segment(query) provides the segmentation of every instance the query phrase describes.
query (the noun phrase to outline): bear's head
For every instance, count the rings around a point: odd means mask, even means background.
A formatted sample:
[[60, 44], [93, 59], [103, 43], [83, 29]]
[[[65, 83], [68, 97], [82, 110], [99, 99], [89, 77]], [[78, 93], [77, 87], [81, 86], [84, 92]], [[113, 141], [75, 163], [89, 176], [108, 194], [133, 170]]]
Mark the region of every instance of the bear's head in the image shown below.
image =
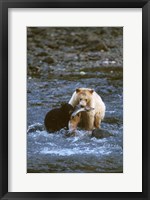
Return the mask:
[[91, 98], [92, 100], [92, 95], [94, 91], [93, 89], [87, 88], [80, 88], [76, 89], [76, 95], [77, 93], [76, 98], [78, 99], [76, 99], [78, 103], [78, 105], [82, 106], [80, 107], [90, 106]]
[[65, 113], [63, 114], [68, 114], [66, 115], [71, 116], [72, 112], [73, 114], [74, 109], [72, 105], [67, 103], [62, 103], [61, 106], [61, 110]]

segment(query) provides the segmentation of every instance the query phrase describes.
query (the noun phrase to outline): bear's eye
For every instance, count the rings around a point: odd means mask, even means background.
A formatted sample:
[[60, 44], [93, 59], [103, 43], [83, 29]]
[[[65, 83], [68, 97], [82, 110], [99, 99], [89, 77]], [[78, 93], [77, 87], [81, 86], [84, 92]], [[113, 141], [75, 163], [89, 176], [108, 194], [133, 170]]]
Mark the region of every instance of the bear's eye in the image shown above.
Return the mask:
[[87, 99], [85, 99], [86, 101], [87, 103]]
[[80, 98], [80, 101], [82, 101], [82, 98]]

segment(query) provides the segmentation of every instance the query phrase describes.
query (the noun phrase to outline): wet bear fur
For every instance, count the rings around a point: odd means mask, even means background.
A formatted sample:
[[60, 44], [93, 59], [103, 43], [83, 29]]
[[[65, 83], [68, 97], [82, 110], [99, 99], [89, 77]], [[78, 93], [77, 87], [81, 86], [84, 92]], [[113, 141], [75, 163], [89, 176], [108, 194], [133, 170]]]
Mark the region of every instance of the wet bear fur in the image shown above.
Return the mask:
[[48, 112], [45, 117], [44, 122], [45, 127], [48, 132], [53, 132], [58, 131], [63, 128], [67, 127], [68, 129], [68, 123], [70, 119], [71, 115], [72, 114], [74, 109], [72, 105], [67, 103], [63, 103], [60, 108], [53, 109]]
[[103, 119], [105, 115], [105, 105], [101, 98], [94, 90], [95, 89], [87, 88], [77, 88], [75, 92], [73, 94], [69, 102], [69, 104], [70, 104], [74, 107], [77, 105], [84, 107], [88, 106], [92, 108], [93, 108], [93, 110], [89, 112], [83, 112], [78, 116], [70, 119], [69, 124], [69, 131], [73, 132], [74, 131], [77, 129], [78, 123], [80, 127], [86, 130], [92, 130], [96, 128], [100, 128], [101, 122]]

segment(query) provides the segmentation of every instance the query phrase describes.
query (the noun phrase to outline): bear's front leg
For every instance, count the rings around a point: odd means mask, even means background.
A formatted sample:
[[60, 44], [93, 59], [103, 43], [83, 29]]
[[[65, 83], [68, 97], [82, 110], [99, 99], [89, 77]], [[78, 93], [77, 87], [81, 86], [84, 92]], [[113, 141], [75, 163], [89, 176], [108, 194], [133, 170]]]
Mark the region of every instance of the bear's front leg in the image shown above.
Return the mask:
[[68, 128], [69, 126], [69, 132], [73, 132], [76, 131], [76, 130], [81, 118], [81, 113], [77, 114], [76, 116], [72, 117], [71, 118], [69, 122]]
[[85, 130], [89, 130], [89, 131], [94, 129], [94, 120], [95, 120], [93, 111], [89, 111], [91, 112], [82, 112], [81, 116], [81, 120], [82, 126]]
[[101, 120], [100, 113], [96, 113], [95, 116], [94, 124], [95, 128], [100, 128]]

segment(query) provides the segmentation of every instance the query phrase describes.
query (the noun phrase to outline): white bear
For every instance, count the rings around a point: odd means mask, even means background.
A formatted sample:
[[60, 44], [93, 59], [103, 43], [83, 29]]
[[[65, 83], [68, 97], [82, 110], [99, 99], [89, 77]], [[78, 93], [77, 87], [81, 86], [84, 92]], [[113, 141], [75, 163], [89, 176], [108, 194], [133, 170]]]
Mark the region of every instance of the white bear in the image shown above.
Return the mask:
[[83, 129], [88, 130], [92, 130], [96, 128], [100, 128], [101, 122], [105, 115], [105, 105], [101, 98], [93, 89], [87, 88], [78, 88], [73, 94], [69, 102], [69, 104], [71, 104], [74, 108], [76, 105], [80, 105], [82, 107], [88, 106], [95, 109], [89, 112], [82, 112], [77, 116], [74, 117], [70, 119], [69, 124], [68, 126], [70, 131], [74, 131], [77, 129], [78, 123]]

